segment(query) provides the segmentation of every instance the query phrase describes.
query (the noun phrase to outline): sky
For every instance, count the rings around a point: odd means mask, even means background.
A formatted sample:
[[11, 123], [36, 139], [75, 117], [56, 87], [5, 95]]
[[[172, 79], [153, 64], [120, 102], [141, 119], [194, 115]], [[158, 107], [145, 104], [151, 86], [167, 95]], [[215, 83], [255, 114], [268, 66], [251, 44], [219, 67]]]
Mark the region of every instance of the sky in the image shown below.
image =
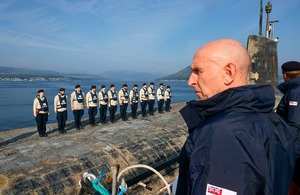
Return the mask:
[[[260, 0], [126, 0], [0, 0], [0, 66], [29, 68], [47, 70], [52, 70], [64, 73], [79, 73], [100, 74], [107, 71], [116, 71], [131, 70], [141, 72], [160, 73], [169, 74], [174, 73], [190, 65], [196, 50], [205, 44], [218, 39], [227, 38], [238, 40], [246, 47], [248, 35], [258, 34]], [[273, 7], [269, 20], [279, 20], [274, 29], [275, 37], [279, 37], [278, 48], [278, 65], [290, 60], [300, 61], [300, 27], [299, 23], [300, 17], [300, 0], [271, 0]], [[263, 35], [265, 31], [266, 15], [264, 10], [263, 27]], [[268, 4], [266, 0], [262, 4]]]

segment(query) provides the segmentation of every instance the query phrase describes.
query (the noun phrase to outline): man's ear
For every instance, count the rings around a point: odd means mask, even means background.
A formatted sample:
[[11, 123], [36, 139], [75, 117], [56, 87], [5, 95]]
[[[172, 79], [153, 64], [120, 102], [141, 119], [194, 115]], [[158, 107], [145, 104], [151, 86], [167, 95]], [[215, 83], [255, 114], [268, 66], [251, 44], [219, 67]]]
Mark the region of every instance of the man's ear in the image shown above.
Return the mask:
[[284, 81], [288, 81], [289, 79], [289, 78], [286, 73], [283, 73], [283, 77]]
[[225, 85], [229, 85], [233, 82], [236, 77], [237, 73], [236, 65], [231, 63], [230, 63], [226, 65], [225, 64], [224, 71], [225, 69], [224, 82]]

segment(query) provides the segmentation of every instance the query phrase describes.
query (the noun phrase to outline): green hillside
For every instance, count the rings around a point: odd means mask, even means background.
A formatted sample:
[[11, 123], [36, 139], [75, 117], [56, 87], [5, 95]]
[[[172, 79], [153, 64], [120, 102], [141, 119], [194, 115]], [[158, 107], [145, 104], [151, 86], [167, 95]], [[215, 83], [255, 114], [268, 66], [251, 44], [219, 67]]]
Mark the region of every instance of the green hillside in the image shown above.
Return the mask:
[[108, 79], [100, 75], [83, 74], [73, 73], [61, 73], [56, 71], [46, 70], [41, 70], [25, 68], [5, 67], [0, 66], [0, 80], [13, 81], [43, 81], [57, 81], [62, 80], [66, 81], [71, 80], [88, 80], [92, 79], [103, 80], [108, 80]]
[[183, 80], [188, 80], [191, 73], [191, 70], [189, 65], [188, 67], [187, 67], [182, 70], [181, 70], [178, 72], [162, 78], [159, 80], [176, 80], [174, 81]]

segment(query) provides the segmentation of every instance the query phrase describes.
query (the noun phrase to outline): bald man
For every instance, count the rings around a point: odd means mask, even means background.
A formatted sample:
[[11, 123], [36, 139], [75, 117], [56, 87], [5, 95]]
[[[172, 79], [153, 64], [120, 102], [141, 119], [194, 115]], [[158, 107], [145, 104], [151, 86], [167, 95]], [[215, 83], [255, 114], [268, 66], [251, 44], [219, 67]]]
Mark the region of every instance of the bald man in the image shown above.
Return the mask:
[[289, 127], [273, 110], [275, 99], [273, 88], [269, 86], [247, 86], [247, 78], [250, 66], [250, 57], [242, 44], [234, 40], [224, 39], [209, 43], [198, 50], [195, 55], [191, 67], [192, 72], [187, 85], [194, 88], [199, 100], [190, 102], [180, 111], [188, 127], [189, 135], [182, 149], [180, 160], [178, 184], [176, 194], [183, 195], [211, 195], [216, 194], [229, 195], [262, 194], [288, 194], [289, 187], [295, 162], [295, 148]]

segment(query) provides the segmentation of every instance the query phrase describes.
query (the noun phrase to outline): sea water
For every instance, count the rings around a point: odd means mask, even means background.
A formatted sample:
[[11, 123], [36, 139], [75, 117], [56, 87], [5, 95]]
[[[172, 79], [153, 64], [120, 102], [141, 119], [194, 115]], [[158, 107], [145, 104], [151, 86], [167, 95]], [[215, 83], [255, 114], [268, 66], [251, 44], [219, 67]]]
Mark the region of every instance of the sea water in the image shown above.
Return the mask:
[[[91, 85], [97, 85], [97, 92], [99, 92], [102, 85], [106, 85], [106, 89], [108, 92], [110, 84], [115, 84], [116, 91], [120, 90], [123, 84], [128, 84], [128, 91], [130, 91], [135, 83], [139, 85], [139, 90], [142, 87], [143, 81], [127, 81], [129, 82], [121, 81], [104, 81], [92, 80], [90, 81], [0, 81], [0, 131], [8, 130], [26, 127], [30, 127], [36, 125], [35, 119], [33, 115], [33, 101], [36, 96], [39, 89], [45, 89], [45, 95], [48, 101], [50, 109], [50, 114], [48, 123], [52, 123], [56, 122], [56, 115], [54, 112], [53, 106], [54, 98], [60, 88], [65, 88], [68, 99], [68, 120], [74, 120], [73, 114], [70, 107], [70, 94], [74, 91], [75, 85], [80, 84], [82, 91], [86, 94], [90, 89]], [[191, 100], [198, 99], [193, 89], [187, 86], [187, 81], [178, 82], [180, 81], [171, 81], [169, 82], [163, 82], [165, 87], [171, 86], [172, 96], [172, 103], [186, 102]], [[88, 111], [85, 109], [83, 118], [88, 118]], [[161, 82], [155, 82], [156, 90]], [[128, 106], [128, 111], [130, 111], [130, 106]], [[97, 115], [99, 117], [99, 109]], [[155, 105], [157, 107], [157, 100]], [[138, 109], [140, 111], [140, 104]]]

